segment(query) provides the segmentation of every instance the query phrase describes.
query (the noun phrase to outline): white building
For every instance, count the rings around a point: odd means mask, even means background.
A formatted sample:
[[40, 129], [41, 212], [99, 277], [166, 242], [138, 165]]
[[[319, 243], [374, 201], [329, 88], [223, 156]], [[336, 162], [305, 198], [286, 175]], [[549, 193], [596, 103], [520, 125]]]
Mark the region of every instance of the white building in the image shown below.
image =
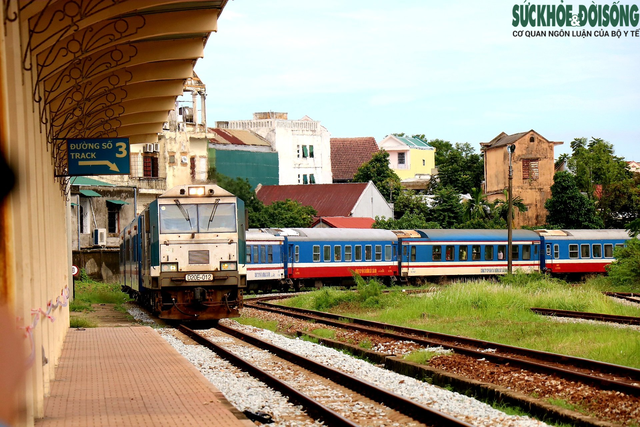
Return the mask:
[[216, 127], [224, 129], [239, 129], [250, 130], [267, 139], [278, 153], [279, 157], [279, 185], [308, 184], [332, 184], [331, 158], [330, 153], [330, 134], [326, 128], [316, 121], [306, 116], [299, 120], [288, 120], [288, 113], [262, 112], [253, 114], [253, 120], [241, 120], [217, 122]]

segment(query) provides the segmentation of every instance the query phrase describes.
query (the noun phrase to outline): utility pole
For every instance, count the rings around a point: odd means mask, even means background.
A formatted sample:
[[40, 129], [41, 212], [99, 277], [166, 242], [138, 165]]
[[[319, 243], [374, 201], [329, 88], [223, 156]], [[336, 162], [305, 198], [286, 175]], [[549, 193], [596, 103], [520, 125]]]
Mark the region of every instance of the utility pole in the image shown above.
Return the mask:
[[512, 186], [513, 175], [512, 160], [512, 155], [515, 150], [515, 144], [507, 145], [507, 148], [509, 155], [508, 187], [508, 216], [507, 220], [508, 230], [508, 247], [507, 251], [508, 261], [508, 275], [512, 275], [512, 211], [513, 207]]

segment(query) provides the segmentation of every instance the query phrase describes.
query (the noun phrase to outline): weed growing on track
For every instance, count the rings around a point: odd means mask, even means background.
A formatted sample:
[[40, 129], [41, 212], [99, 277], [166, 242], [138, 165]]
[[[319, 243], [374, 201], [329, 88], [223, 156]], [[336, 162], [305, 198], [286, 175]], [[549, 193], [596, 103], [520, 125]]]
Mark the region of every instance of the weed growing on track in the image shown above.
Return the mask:
[[602, 290], [608, 290], [601, 277], [580, 285], [570, 285], [563, 281], [536, 274], [528, 275], [518, 273], [497, 281], [471, 281], [454, 283], [440, 288], [439, 292], [420, 294], [407, 294], [398, 289], [378, 295], [379, 307], [363, 304], [368, 299], [359, 293], [326, 289], [295, 297], [282, 303], [290, 306], [329, 311], [341, 315], [369, 319], [454, 335], [458, 335], [540, 350], [571, 355], [640, 368], [640, 346], [639, 331], [627, 328], [619, 328], [605, 324], [559, 322], [547, 317], [537, 315], [530, 311], [531, 307], [550, 308], [632, 316], [640, 316], [640, 308], [624, 305], [602, 294]]
[[251, 317], [241, 317], [233, 319], [241, 324], [269, 330], [273, 332], [277, 332], [278, 328], [278, 321], [275, 320], [269, 321]]

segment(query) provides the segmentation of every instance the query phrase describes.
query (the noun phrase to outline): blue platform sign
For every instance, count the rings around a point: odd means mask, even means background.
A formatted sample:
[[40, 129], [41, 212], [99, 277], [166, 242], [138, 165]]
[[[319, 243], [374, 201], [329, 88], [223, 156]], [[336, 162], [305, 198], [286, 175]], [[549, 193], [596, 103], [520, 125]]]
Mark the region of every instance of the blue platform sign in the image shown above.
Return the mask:
[[130, 174], [129, 142], [129, 138], [105, 138], [101, 139], [67, 139], [68, 163], [68, 176], [74, 176], [122, 174], [126, 175]]

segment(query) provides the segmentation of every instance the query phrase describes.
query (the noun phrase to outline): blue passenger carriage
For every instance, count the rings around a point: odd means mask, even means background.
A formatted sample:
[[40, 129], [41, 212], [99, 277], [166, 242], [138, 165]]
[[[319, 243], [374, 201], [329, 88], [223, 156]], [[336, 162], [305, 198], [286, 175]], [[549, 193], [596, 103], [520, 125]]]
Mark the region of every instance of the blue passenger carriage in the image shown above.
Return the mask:
[[284, 242], [285, 238], [279, 234], [279, 230], [271, 229], [249, 229], [246, 234], [247, 244], [246, 256], [247, 286], [249, 291], [263, 291], [267, 292], [274, 289], [285, 290], [289, 288], [290, 281], [285, 278], [285, 259]]
[[580, 274], [605, 273], [606, 266], [614, 261], [614, 249], [623, 245], [630, 237], [627, 231], [622, 229], [605, 229], [601, 230], [540, 230], [536, 231], [545, 239], [544, 262], [546, 270], [555, 274]]
[[[506, 274], [508, 266], [507, 252], [508, 244], [507, 230], [481, 230], [459, 229], [454, 230], [434, 229], [412, 231], [409, 236], [401, 237], [401, 273], [403, 277], [414, 278], [433, 276], [459, 276], [463, 275], [474, 276]], [[540, 270], [540, 236], [533, 231], [523, 230], [513, 230], [512, 239], [512, 266], [514, 271], [518, 270], [529, 272]]]

